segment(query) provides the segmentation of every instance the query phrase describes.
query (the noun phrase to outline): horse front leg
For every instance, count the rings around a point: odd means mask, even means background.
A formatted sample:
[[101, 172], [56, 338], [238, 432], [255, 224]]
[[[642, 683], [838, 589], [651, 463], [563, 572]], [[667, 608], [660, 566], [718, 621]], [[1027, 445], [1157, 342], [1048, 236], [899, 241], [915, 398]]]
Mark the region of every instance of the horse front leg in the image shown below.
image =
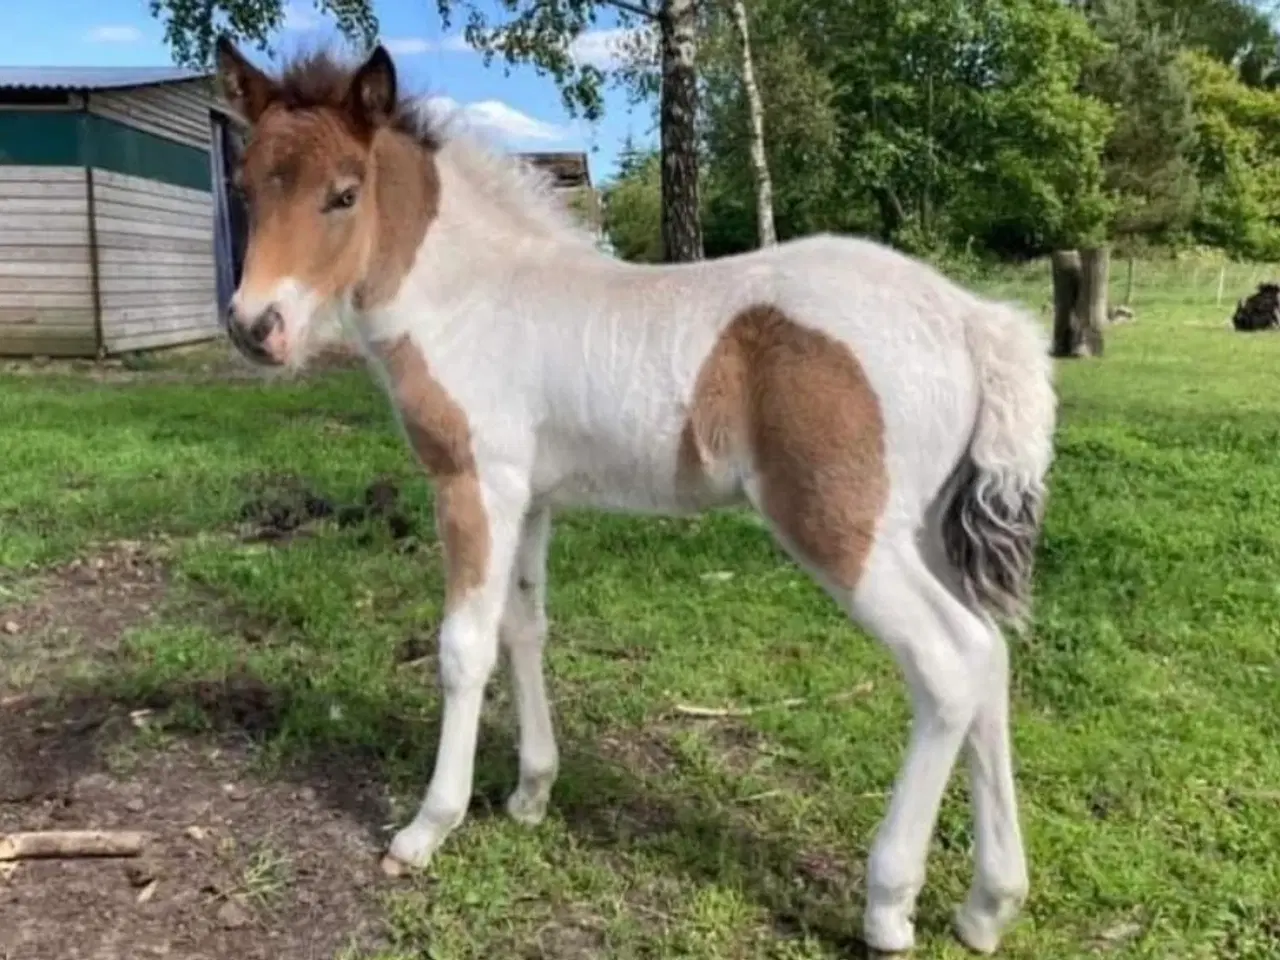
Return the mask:
[[499, 628], [507, 598], [527, 504], [527, 492], [466, 475], [437, 480], [436, 523], [443, 543], [447, 572], [446, 612], [439, 639], [439, 676], [443, 697], [442, 722], [433, 774], [423, 801], [412, 822], [395, 835], [383, 865], [388, 872], [397, 873], [402, 865], [424, 867], [446, 838], [465, 818], [472, 792], [475, 755], [484, 691], [497, 660]]

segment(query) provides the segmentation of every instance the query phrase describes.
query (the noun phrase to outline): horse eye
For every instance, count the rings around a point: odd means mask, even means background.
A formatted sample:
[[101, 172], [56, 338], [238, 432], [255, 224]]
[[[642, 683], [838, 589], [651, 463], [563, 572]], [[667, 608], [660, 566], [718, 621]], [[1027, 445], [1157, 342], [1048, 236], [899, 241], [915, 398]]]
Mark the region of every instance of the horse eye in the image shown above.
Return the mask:
[[357, 192], [355, 187], [349, 187], [337, 193], [331, 195], [326, 205], [326, 211], [335, 210], [348, 209], [355, 204], [357, 196]]

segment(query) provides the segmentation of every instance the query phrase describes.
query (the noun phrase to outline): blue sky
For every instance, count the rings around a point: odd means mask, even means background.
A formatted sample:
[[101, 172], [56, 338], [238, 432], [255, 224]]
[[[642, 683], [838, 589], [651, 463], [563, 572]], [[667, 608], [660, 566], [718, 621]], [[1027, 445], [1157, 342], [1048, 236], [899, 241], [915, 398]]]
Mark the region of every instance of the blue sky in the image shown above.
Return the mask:
[[[645, 107], [629, 110], [622, 90], [607, 89], [605, 118], [594, 124], [569, 118], [553, 81], [526, 67], [514, 67], [508, 76], [498, 61], [489, 67], [461, 40], [461, 20], [445, 33], [433, 0], [374, 0], [383, 38], [396, 59], [403, 89], [456, 101], [475, 125], [514, 150], [588, 150], [593, 180], [600, 182], [614, 172], [618, 150], [628, 133], [639, 143], [656, 142], [651, 111]], [[171, 61], [160, 22], [150, 17], [147, 0], [18, 0], [7, 4], [0, 36], [0, 66], [53, 66], [168, 65]], [[336, 34], [311, 0], [290, 0], [286, 6], [286, 24], [272, 45], [282, 50], [312, 45]], [[616, 24], [606, 15], [598, 29], [583, 37], [574, 50], [576, 56], [607, 67], [618, 40]]]

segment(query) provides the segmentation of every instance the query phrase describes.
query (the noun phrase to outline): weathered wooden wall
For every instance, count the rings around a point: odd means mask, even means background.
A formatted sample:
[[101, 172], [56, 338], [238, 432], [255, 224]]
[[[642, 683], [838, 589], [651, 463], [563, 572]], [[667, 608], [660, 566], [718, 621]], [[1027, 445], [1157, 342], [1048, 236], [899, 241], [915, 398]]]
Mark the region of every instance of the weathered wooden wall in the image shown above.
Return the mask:
[[86, 170], [75, 167], [0, 165], [0, 355], [94, 356], [96, 343]]
[[104, 342], [109, 354], [194, 342], [221, 334], [216, 311], [212, 197], [210, 193], [95, 168], [93, 174], [95, 225], [98, 246], [99, 286]]

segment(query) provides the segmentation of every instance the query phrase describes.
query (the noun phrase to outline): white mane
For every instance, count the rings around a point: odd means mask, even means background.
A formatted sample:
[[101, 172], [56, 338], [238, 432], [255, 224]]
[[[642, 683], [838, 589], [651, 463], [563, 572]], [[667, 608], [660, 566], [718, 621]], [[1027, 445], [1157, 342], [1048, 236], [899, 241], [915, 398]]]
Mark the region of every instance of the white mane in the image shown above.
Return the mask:
[[438, 157], [482, 196], [488, 198], [503, 215], [531, 234], [564, 243], [594, 247], [594, 239], [554, 190], [551, 177], [545, 172], [520, 161], [468, 127], [464, 113], [458, 108], [442, 116], [429, 98], [417, 101], [418, 112], [440, 144]]

